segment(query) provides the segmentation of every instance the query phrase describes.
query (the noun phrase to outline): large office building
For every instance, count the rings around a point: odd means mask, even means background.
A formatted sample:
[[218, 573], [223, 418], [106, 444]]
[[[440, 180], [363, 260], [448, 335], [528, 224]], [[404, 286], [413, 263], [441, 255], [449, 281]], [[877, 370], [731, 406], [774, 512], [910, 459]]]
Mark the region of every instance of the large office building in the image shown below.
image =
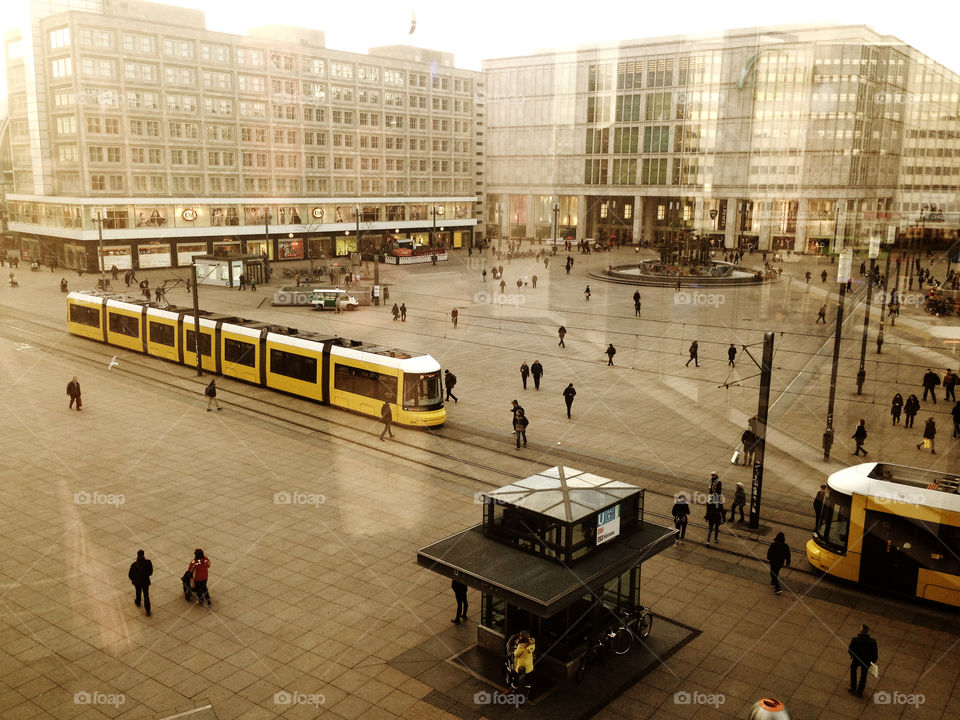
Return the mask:
[[240, 36], [206, 30], [203, 12], [133, 0], [31, 0], [29, 23], [4, 37], [9, 103], [5, 137], [7, 236], [25, 255], [91, 271], [97, 268], [101, 241], [106, 267], [164, 267], [188, 264], [196, 253], [252, 253], [276, 260], [343, 256], [363, 246], [385, 242], [415, 250], [424, 245], [464, 246], [472, 242], [482, 203], [482, 86], [480, 73], [455, 68], [452, 55], [403, 45], [374, 48], [366, 55], [326, 49], [324, 32], [271, 25]]
[[955, 239], [960, 198], [960, 76], [901, 41], [861, 26], [748, 29], [707, 36], [670, 37], [588, 46], [485, 61], [487, 116], [486, 176], [487, 233], [546, 238], [556, 231], [576, 237], [664, 243], [700, 236], [716, 247], [753, 247], [815, 252], [867, 244], [871, 237], [925, 237], [930, 241]]

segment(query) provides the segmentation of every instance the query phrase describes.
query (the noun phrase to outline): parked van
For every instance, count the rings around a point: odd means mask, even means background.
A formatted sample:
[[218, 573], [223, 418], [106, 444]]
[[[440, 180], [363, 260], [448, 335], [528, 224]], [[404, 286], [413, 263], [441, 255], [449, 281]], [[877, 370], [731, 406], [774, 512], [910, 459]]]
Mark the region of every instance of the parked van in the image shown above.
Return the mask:
[[355, 309], [359, 307], [359, 303], [355, 297], [348, 295], [346, 291], [338, 289], [313, 289], [311, 295], [311, 302], [314, 310], [335, 310], [339, 302], [340, 309]]

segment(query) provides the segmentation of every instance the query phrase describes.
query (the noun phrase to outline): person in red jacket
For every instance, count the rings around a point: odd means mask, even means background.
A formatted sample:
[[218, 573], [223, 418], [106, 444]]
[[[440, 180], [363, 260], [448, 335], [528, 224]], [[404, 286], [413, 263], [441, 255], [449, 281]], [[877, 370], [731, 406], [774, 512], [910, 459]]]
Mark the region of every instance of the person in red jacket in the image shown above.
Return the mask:
[[208, 571], [210, 564], [210, 560], [204, 554], [203, 550], [198, 548], [195, 552], [194, 560], [189, 565], [188, 570], [192, 573], [194, 582], [194, 591], [197, 595], [199, 605], [202, 605], [205, 597], [208, 606], [212, 603], [207, 589]]

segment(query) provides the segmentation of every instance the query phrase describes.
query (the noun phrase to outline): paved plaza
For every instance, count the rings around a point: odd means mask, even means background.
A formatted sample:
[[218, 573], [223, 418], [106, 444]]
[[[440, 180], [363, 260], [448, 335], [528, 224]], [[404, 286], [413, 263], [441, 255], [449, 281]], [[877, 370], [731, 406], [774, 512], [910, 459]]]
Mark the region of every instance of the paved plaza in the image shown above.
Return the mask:
[[[588, 274], [637, 257], [628, 249], [575, 257], [569, 276], [560, 253], [548, 264], [457, 251], [439, 266], [380, 267], [391, 294], [387, 304], [340, 315], [269, 306], [275, 283], [252, 292], [202, 287], [201, 308], [430, 353], [458, 376], [458, 403], [448, 403], [448, 426], [434, 432], [395, 428], [396, 442], [377, 443], [378, 422], [226, 380], [218, 382], [223, 412], [205, 413], [204, 383], [192, 370], [66, 336], [30, 323], [64, 327], [63, 275], [74, 290], [92, 287], [95, 277], [19, 268], [20, 288], [0, 287], [0, 427], [4, 449], [0, 475], [0, 718], [166, 718], [210, 705], [189, 718], [500, 718], [504, 710], [473, 701], [476, 693], [495, 689], [448, 660], [475, 644], [481, 597], [471, 589], [469, 622], [453, 627], [454, 600], [449, 581], [415, 564], [416, 550], [481, 521], [475, 493], [510, 481], [482, 466], [517, 468], [564, 463], [648, 487], [647, 519], [667, 525], [671, 492], [705, 490], [710, 471], [717, 470], [728, 494], [739, 480], [749, 488], [750, 469], [729, 464], [731, 453], [757, 404], [759, 371], [742, 346], [759, 361], [764, 331], [776, 334], [761, 528], [724, 524], [719, 548], [705, 548], [702, 513], [694, 512], [686, 544], [644, 562], [642, 600], [677, 631], [671, 653], [592, 716], [602, 718], [743, 718], [762, 696], [782, 699], [796, 718], [948, 718], [960, 711], [957, 625], [953, 611], [873, 594], [812, 575], [803, 553], [814, 493], [829, 473], [854, 462], [851, 436], [859, 418], [866, 419], [868, 458], [949, 471], [960, 465], [947, 402], [923, 402], [914, 430], [891, 426], [888, 403], [895, 392], [920, 395], [923, 372], [959, 367], [960, 320], [931, 317], [907, 302], [878, 355], [874, 341], [879, 308], [872, 311], [863, 395], [856, 394], [865, 289], [854, 279], [838, 372], [835, 445], [828, 463], [819, 444], [825, 423], [836, 310], [836, 266], [814, 258], [784, 258], [781, 282], [714, 292], [641, 287], [642, 317], [634, 315], [633, 286], [602, 283]], [[865, 621], [880, 645], [880, 680], [870, 680], [865, 700], [847, 695], [847, 643]], [[794, 556], [782, 596], [771, 595], [763, 559], [781, 520]], [[209, 608], [185, 602], [179, 580], [197, 547], [211, 557]], [[151, 616], [135, 606], [127, 569], [141, 547], [154, 564]], [[529, 448], [515, 450], [507, 410], [515, 397], [527, 409]], [[522, 388], [519, 364], [538, 360], [545, 366], [542, 389]], [[937, 420], [937, 455], [915, 450], [927, 416]], [[268, 402], [313, 416], [309, 426], [259, 412]], [[68, 411], [64, 387], [77, 374], [83, 389], [83, 412]], [[566, 419], [561, 392], [571, 381], [578, 389], [571, 420]], [[546, 700], [513, 711], [528, 717], [545, 717]], [[700, 342], [700, 367], [684, 364], [692, 340]], [[186, 271], [138, 272], [155, 284]], [[407, 322], [392, 321], [392, 302], [407, 304]], [[495, 263], [504, 267], [504, 294], [488, 273]], [[186, 306], [190, 298], [180, 286], [167, 299]], [[822, 303], [828, 304], [827, 325], [814, 323]], [[611, 342], [618, 349], [611, 368], [603, 351]], [[726, 360], [731, 342], [739, 350], [734, 368]], [[558, 347], [558, 326], [566, 326], [565, 348]]]

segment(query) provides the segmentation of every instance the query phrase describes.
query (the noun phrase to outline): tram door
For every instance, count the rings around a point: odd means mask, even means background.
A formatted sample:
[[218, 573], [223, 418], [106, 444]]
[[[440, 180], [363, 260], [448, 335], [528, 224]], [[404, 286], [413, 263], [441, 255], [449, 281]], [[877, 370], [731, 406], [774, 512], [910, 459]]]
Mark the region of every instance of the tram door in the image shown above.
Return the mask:
[[860, 573], [861, 582], [889, 591], [914, 596], [917, 591], [918, 572], [920, 565], [919, 559], [929, 544], [929, 532], [916, 520], [875, 511], [866, 511]]

